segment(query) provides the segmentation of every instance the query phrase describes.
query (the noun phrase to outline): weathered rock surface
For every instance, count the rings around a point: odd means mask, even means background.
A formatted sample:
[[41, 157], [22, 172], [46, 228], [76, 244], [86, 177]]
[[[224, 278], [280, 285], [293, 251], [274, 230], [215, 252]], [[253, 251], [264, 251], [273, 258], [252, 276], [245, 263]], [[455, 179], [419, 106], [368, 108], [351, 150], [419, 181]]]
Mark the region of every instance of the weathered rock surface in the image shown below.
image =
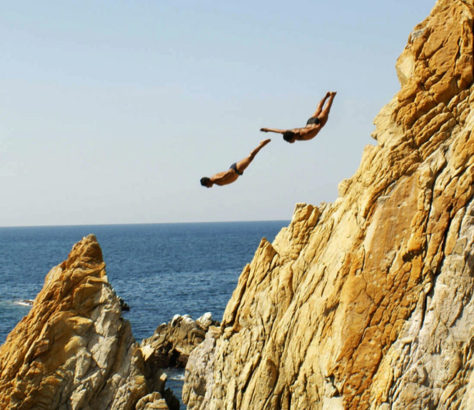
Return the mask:
[[222, 327], [192, 352], [188, 362], [183, 398], [190, 409], [267, 409], [370, 408], [379, 409], [474, 408], [474, 382], [473, 369], [474, 303], [472, 299], [474, 279], [474, 219], [473, 186], [474, 173], [473, 0], [439, 0], [428, 18], [414, 29], [396, 66], [402, 89], [375, 119], [376, 130], [373, 135], [378, 144], [365, 149], [359, 169], [354, 176], [339, 185], [339, 197], [334, 203], [315, 206], [298, 204], [289, 226], [281, 231], [272, 244], [263, 239], [251, 263], [245, 267], [223, 317]]
[[164, 323], [157, 327], [153, 335], [149, 338], [143, 340], [140, 345], [146, 366], [153, 372], [157, 369], [172, 367], [184, 368], [193, 349], [203, 341], [210, 326], [215, 326], [220, 324], [213, 320], [210, 311], [194, 321], [189, 315], [175, 315], [169, 323]]
[[196, 404], [200, 403], [204, 400], [206, 403], [210, 401], [210, 395], [213, 390], [214, 379], [213, 378], [213, 368], [211, 364], [214, 362], [216, 340], [220, 334], [218, 327], [211, 327], [206, 334], [205, 339], [199, 346], [194, 349], [188, 360], [185, 373], [185, 377], [186, 383], [184, 384], [182, 394], [183, 402], [188, 403], [191, 407]]
[[[158, 382], [146, 378], [143, 358], [139, 347], [134, 341], [128, 321], [121, 318], [121, 308], [119, 299], [115, 294], [108, 281], [100, 247], [92, 234], [74, 246], [67, 260], [51, 270], [46, 277], [43, 288], [36, 298], [28, 315], [16, 326], [0, 349], [0, 408], [5, 409], [134, 409], [139, 400], [148, 394], [155, 393], [147, 402], [148, 407], [143, 400], [140, 408], [165, 408], [160, 393], [163, 393], [166, 376], [160, 373], [155, 378]], [[150, 407], [153, 402], [160, 403], [161, 407]]]

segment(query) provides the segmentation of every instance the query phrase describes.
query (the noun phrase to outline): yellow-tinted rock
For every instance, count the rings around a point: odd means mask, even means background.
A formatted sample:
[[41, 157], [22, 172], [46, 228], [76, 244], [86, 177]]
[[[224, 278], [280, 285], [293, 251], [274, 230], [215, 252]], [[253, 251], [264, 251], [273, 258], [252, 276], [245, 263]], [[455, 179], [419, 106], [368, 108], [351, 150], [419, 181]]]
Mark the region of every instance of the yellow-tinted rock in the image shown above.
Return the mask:
[[474, 222], [474, 143], [473, 34], [474, 0], [439, 0], [428, 18], [415, 28], [397, 66], [402, 89], [376, 118], [374, 136], [379, 145], [366, 148], [358, 172], [339, 186], [340, 198], [334, 203], [316, 207], [298, 204], [291, 224], [280, 232], [272, 244], [263, 240], [250, 264], [245, 267], [224, 315], [220, 332], [213, 332], [214, 342], [209, 341], [192, 353], [188, 365], [184, 390], [189, 408], [212, 409], [425, 408], [467, 408], [474, 401], [472, 336], [474, 332], [473, 274]]
[[149, 393], [148, 382], [145, 378], [143, 360], [140, 349], [134, 342], [128, 322], [121, 318], [120, 302], [108, 282], [100, 247], [93, 235], [89, 235], [74, 246], [67, 260], [51, 270], [46, 277], [44, 287], [36, 298], [31, 310], [8, 336], [6, 341], [0, 348], [0, 409], [59, 409], [63, 408], [80, 409], [134, 409], [139, 399]]

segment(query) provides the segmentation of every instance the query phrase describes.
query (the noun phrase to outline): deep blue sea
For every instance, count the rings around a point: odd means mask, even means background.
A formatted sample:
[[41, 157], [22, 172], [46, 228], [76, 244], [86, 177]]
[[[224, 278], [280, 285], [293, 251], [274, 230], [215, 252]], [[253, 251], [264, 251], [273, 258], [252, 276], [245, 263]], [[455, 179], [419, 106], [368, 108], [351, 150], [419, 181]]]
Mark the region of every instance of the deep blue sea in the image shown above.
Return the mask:
[[288, 225], [288, 221], [265, 221], [257, 222], [201, 223], [128, 225], [0, 228], [0, 344], [20, 319], [29, 312], [29, 307], [21, 304], [21, 300], [34, 299], [43, 286], [44, 278], [51, 268], [65, 260], [74, 243], [90, 233], [95, 234], [102, 249], [109, 281], [117, 293], [132, 309], [123, 316], [131, 322], [134, 337], [138, 340], [151, 336], [158, 325], [169, 320], [176, 314], [189, 314], [194, 320], [209, 310], [215, 319], [221, 320], [224, 309], [237, 283], [238, 278], [245, 264], [250, 262], [262, 237], [272, 241], [282, 227]]

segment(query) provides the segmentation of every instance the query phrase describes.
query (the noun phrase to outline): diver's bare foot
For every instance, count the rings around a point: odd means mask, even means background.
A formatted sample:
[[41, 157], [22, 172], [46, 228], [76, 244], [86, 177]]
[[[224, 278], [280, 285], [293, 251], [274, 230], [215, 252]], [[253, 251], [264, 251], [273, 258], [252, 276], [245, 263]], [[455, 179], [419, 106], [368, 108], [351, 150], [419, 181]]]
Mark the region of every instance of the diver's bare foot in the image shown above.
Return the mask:
[[262, 147], [268, 144], [271, 140], [272, 139], [265, 139], [267, 140], [263, 140], [260, 142], [260, 146]]
[[329, 93], [332, 94], [330, 95], [334, 96], [338, 93], [334, 91]]
[[263, 132], [268, 132], [270, 131], [266, 128], [261, 128], [260, 131]]

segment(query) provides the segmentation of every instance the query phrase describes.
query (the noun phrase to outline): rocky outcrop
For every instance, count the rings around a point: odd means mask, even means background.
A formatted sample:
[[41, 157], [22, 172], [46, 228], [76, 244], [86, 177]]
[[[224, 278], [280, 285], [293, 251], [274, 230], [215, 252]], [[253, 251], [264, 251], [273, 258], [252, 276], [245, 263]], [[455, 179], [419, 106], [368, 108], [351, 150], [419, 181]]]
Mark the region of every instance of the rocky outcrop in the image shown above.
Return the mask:
[[473, 185], [474, 180], [473, 0], [439, 0], [428, 18], [414, 29], [396, 66], [402, 89], [375, 119], [376, 130], [373, 135], [378, 144], [365, 149], [359, 169], [354, 176], [339, 185], [339, 197], [333, 204], [297, 205], [291, 224], [279, 233], [272, 244], [263, 239], [251, 263], [245, 267], [223, 317], [221, 328], [192, 353], [188, 363], [183, 398], [191, 409], [277, 409], [360, 408], [388, 409], [413, 408], [474, 408], [473, 344], [474, 326], [474, 303], [472, 299], [474, 276], [474, 222]]
[[6, 341], [0, 348], [0, 409], [129, 409], [168, 408], [163, 398], [166, 375], [159, 373], [152, 380], [146, 377], [144, 363], [140, 348], [134, 341], [128, 321], [121, 318], [121, 308], [119, 299], [115, 294], [108, 281], [100, 247], [93, 235], [89, 235], [74, 246], [67, 260], [51, 270], [46, 277], [43, 288], [36, 298], [29, 313], [8, 336]]
[[213, 390], [214, 381], [213, 376], [213, 368], [216, 340], [220, 334], [218, 327], [211, 327], [206, 334], [205, 339], [199, 346], [195, 348], [189, 357], [186, 368], [185, 375], [186, 384], [184, 384], [182, 394], [183, 402], [187, 403], [189, 407], [193, 408], [205, 401], [207, 404], [210, 400], [210, 396]]
[[171, 367], [184, 368], [193, 349], [203, 341], [210, 326], [215, 326], [220, 324], [213, 320], [209, 311], [195, 321], [188, 315], [175, 315], [169, 323], [164, 323], [157, 327], [153, 335], [149, 338], [143, 340], [140, 345], [145, 362], [146, 367], [150, 368], [150, 373], [154, 373], [156, 369], [161, 369]]

